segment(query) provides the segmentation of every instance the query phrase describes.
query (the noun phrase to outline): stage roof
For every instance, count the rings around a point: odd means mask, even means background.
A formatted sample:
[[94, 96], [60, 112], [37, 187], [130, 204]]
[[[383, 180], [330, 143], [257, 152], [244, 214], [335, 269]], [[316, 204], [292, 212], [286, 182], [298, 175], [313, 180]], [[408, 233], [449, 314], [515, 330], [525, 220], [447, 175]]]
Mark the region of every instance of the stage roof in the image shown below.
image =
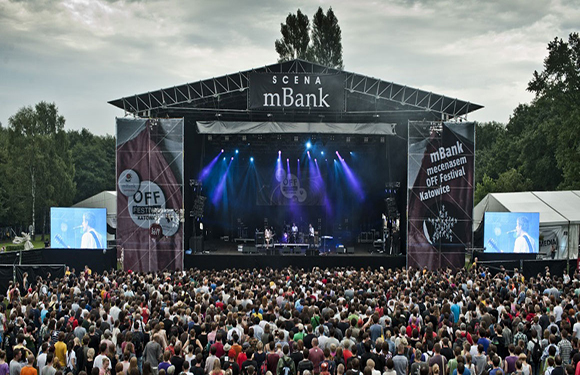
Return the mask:
[[[195, 120], [205, 121], [216, 120], [217, 115], [220, 121], [239, 121], [312, 122], [314, 117], [326, 122], [362, 123], [366, 122], [403, 123], [409, 120], [420, 120], [435, 121], [465, 118], [467, 114], [484, 107], [470, 102], [347, 71], [342, 71], [302, 60], [294, 60], [262, 67], [149, 92], [133, 95], [110, 101], [109, 103], [123, 110], [127, 113], [142, 117], [186, 117], [195, 115]], [[309, 73], [330, 74], [343, 73], [345, 81], [346, 111], [318, 114], [311, 111], [289, 111], [274, 114], [248, 109], [249, 76], [251, 72], [285, 73], [292, 74]]]

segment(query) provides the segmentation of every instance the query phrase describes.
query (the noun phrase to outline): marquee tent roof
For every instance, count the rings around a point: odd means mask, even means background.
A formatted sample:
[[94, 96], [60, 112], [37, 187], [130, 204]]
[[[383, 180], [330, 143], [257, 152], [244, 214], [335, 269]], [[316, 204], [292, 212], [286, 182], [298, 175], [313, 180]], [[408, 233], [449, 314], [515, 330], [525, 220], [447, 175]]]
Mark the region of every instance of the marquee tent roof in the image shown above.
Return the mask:
[[540, 192], [489, 193], [474, 209], [474, 230], [478, 229], [483, 221], [485, 212], [540, 212], [540, 226], [576, 224], [580, 224], [580, 191], [544, 191]]
[[113, 214], [116, 215], [117, 209], [116, 203], [117, 195], [117, 191], [103, 191], [95, 195], [79, 202], [73, 205], [73, 207], [94, 208], [107, 208], [107, 215]]
[[312, 121], [314, 111], [291, 111], [274, 115], [248, 109], [249, 75], [253, 72], [260, 72], [298, 74], [308, 73], [317, 74], [330, 74], [343, 73], [345, 82], [346, 111], [325, 113], [323, 122], [368, 122], [399, 123], [414, 120], [438, 121], [464, 117], [469, 113], [484, 107], [462, 100], [351, 72], [342, 71], [302, 60], [293, 60], [217, 77], [125, 97], [108, 102], [128, 113], [143, 117], [181, 117], [194, 113], [198, 121], [216, 120], [216, 114], [221, 121], [258, 121], [307, 122]]

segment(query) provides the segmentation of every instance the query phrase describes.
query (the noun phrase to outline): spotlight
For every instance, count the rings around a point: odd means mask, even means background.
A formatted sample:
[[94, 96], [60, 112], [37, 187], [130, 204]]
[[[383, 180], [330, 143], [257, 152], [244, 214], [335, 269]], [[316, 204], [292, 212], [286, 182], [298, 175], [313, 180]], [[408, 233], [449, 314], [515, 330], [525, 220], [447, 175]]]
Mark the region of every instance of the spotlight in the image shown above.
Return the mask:
[[253, 162], [254, 160], [254, 158], [252, 157], [250, 157], [250, 162]]
[[289, 162], [289, 158], [287, 158], [287, 162]]
[[226, 159], [226, 157], [224, 157], [223, 160], [224, 162]]
[[279, 156], [281, 153], [280, 149], [278, 152]]
[[310, 141], [309, 140], [306, 144], [306, 148], [309, 149], [310, 149], [312, 145]]
[[239, 151], [237, 148], [235, 151], [235, 154], [238, 154], [239, 152]]
[[324, 155], [324, 151], [321, 151], [321, 155]]
[[233, 155], [231, 158], [232, 162], [234, 159]]
[[282, 160], [279, 158], [277, 158], [277, 161], [280, 162]]
[[221, 149], [221, 153], [225, 152], [224, 151], [224, 149]]
[[353, 153], [354, 152], [350, 151], [350, 155], [353, 155]]

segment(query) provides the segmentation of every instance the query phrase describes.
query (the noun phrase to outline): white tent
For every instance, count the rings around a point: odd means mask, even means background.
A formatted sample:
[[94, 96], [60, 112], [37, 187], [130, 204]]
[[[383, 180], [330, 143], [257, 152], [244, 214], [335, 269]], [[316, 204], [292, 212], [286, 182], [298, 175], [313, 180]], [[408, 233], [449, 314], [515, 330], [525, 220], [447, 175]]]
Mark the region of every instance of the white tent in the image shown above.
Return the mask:
[[557, 258], [577, 259], [578, 255], [580, 216], [580, 191], [544, 191], [537, 192], [490, 193], [474, 208], [473, 223], [473, 230], [476, 231], [482, 227], [485, 212], [538, 212], [540, 216], [540, 254], [548, 255], [552, 243], [550, 239], [557, 239], [558, 247]]
[[[107, 212], [107, 225], [116, 230], [117, 202], [117, 191], [103, 191], [95, 195], [77, 203], [73, 205], [73, 207], [90, 208], [106, 208]], [[114, 235], [107, 233], [107, 240], [111, 241], [115, 239]]]

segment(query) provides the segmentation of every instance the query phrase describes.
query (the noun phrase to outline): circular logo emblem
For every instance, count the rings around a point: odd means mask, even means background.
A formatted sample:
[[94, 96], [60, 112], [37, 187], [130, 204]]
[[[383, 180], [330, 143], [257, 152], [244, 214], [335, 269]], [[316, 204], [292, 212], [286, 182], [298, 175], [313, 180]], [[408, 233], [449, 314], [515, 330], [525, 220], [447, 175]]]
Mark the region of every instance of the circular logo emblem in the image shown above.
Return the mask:
[[118, 182], [119, 191], [124, 195], [129, 197], [135, 194], [138, 190], [140, 185], [140, 181], [139, 177], [135, 171], [130, 169], [122, 171], [119, 177]]

